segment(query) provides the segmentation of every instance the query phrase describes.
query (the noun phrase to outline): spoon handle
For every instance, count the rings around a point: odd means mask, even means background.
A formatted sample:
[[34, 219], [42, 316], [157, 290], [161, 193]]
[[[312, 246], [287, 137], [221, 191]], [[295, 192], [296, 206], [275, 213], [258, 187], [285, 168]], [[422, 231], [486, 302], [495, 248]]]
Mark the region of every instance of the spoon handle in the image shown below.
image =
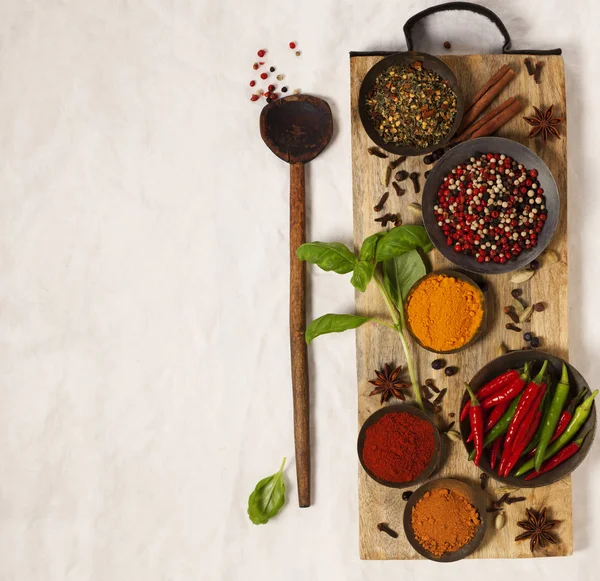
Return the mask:
[[291, 163], [290, 168], [290, 336], [295, 448], [299, 507], [308, 507], [311, 503], [310, 479], [311, 474], [310, 459], [309, 391], [307, 347], [305, 340], [305, 327], [306, 323], [305, 304], [306, 263], [297, 259], [296, 249], [305, 242], [305, 183], [303, 163]]

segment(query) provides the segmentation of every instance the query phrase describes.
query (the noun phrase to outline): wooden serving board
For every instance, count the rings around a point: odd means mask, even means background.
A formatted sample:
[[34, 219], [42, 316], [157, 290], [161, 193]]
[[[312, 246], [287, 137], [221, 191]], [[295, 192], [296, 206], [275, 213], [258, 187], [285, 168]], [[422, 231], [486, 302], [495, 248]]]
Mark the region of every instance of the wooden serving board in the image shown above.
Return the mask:
[[[532, 106], [555, 106], [555, 115], [566, 118], [566, 108], [563, 59], [559, 56], [536, 56], [531, 58], [544, 63], [539, 86], [527, 73], [523, 55], [497, 55], [444, 56], [440, 57], [453, 70], [466, 94], [466, 100], [504, 64], [511, 66], [517, 74], [488, 110], [511, 96], [518, 98], [523, 106], [523, 112], [501, 128], [497, 135], [519, 141], [534, 150], [548, 165], [557, 182], [561, 200], [561, 214], [558, 227], [550, 246], [560, 254], [561, 261], [557, 264], [540, 269], [529, 282], [519, 285], [510, 284], [510, 274], [489, 277], [487, 329], [482, 339], [462, 353], [445, 356], [449, 364], [458, 366], [460, 372], [448, 379], [442, 371], [432, 371], [431, 363], [435, 355], [413, 345], [413, 356], [422, 383], [432, 377], [439, 388], [448, 387], [442, 410], [437, 419], [440, 428], [452, 420], [448, 414], [459, 410], [463, 381], [467, 381], [486, 363], [497, 356], [500, 341], [513, 350], [524, 346], [522, 335], [505, 329], [506, 318], [500, 309], [511, 302], [510, 290], [519, 286], [527, 303], [542, 301], [548, 305], [544, 312], [535, 314], [528, 328], [542, 339], [542, 348], [565, 359], [568, 355], [567, 268], [567, 160], [566, 121], [560, 128], [562, 138], [544, 145], [541, 140], [527, 138], [529, 127], [521, 115], [532, 115]], [[526, 558], [532, 556], [527, 541], [517, 543], [513, 540], [521, 531], [515, 523], [525, 519], [525, 507], [549, 506], [551, 518], [562, 520], [556, 531], [561, 543], [535, 552], [537, 556], [560, 556], [573, 554], [571, 481], [569, 477], [551, 486], [537, 489], [521, 489], [518, 494], [528, 497], [526, 502], [513, 504], [506, 509], [507, 525], [497, 532], [490, 517], [486, 539], [471, 558]], [[373, 207], [385, 190], [380, 178], [390, 160], [368, 155], [367, 148], [373, 145], [362, 127], [358, 112], [358, 96], [361, 83], [368, 70], [384, 56], [350, 56], [351, 98], [354, 241], [357, 248], [366, 237], [380, 230]], [[403, 535], [402, 519], [405, 503], [401, 498], [402, 490], [387, 488], [370, 479], [359, 465], [359, 520], [360, 556], [364, 559], [420, 559]], [[380, 406], [378, 397], [368, 397], [373, 370], [381, 368], [386, 361], [404, 365], [402, 346], [394, 332], [379, 325], [366, 325], [357, 329], [358, 407], [359, 426]], [[468, 461], [462, 442], [453, 443], [445, 438], [444, 463], [433, 477], [456, 477], [479, 487], [479, 471]], [[388, 318], [385, 306], [372, 284], [365, 293], [356, 293], [357, 314]], [[411, 182], [407, 181], [407, 194], [398, 199], [391, 187], [385, 212], [400, 213], [404, 223], [416, 223], [406, 206], [411, 202], [420, 202], [421, 194], [414, 194]], [[432, 167], [423, 165], [422, 157], [409, 158], [400, 168], [421, 173], [421, 192], [424, 184], [423, 172]], [[377, 523], [386, 522], [401, 534], [397, 540], [377, 531]], [[451, 265], [435, 250], [430, 254], [434, 270]], [[493, 491], [500, 485], [490, 479], [487, 492], [491, 499], [500, 496]]]

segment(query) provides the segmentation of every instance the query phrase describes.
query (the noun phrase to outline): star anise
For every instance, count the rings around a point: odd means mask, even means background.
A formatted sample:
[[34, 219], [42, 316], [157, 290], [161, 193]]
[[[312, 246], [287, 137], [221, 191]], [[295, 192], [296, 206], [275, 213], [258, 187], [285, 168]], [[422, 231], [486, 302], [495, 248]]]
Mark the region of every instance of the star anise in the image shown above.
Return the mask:
[[374, 370], [378, 378], [368, 382], [376, 387], [369, 395], [370, 396], [381, 394], [381, 404], [388, 401], [393, 396], [400, 400], [405, 400], [405, 397], [401, 390], [410, 387], [408, 383], [404, 382], [400, 376], [402, 367], [393, 368], [392, 364], [385, 364], [381, 371]]
[[544, 112], [534, 106], [535, 116], [531, 117], [524, 117], [523, 119], [533, 127], [528, 135], [531, 139], [540, 133], [545, 143], [550, 135], [560, 139], [560, 135], [557, 128], [564, 120], [563, 118], [553, 117], [553, 105], [552, 105]]
[[547, 543], [552, 544], [556, 544], [557, 540], [550, 531], [561, 521], [557, 520], [547, 520], [546, 515], [547, 510], [545, 507], [538, 513], [530, 509], [526, 509], [528, 520], [518, 522], [517, 525], [526, 531], [516, 537], [515, 541], [530, 539], [530, 550], [533, 553], [537, 546], [543, 547]]

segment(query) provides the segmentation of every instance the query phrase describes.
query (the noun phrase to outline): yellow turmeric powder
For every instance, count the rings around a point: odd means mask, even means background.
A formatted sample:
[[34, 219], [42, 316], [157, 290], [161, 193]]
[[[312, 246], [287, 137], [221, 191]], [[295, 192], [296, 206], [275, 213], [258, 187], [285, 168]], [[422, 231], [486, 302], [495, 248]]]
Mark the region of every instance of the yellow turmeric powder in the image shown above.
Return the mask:
[[468, 283], [447, 275], [439, 275], [426, 278], [417, 286], [408, 298], [407, 303], [408, 324], [412, 332], [424, 346], [435, 351], [449, 351], [460, 348], [470, 341], [477, 331], [482, 321], [483, 315], [483, 308], [480, 291]]

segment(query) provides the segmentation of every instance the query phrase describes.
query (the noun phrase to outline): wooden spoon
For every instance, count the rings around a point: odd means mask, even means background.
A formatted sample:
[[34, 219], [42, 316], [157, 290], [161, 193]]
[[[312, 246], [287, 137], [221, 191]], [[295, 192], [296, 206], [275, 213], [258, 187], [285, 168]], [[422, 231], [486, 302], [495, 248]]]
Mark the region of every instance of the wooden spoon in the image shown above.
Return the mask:
[[315, 158], [328, 144], [332, 136], [333, 124], [331, 109], [325, 101], [309, 95], [293, 95], [270, 103], [262, 110], [260, 118], [260, 130], [262, 138], [275, 155], [290, 164], [290, 334], [295, 446], [299, 507], [307, 507], [311, 505], [309, 397], [307, 349], [304, 336], [306, 320], [305, 311], [305, 263], [296, 258], [296, 250], [305, 240], [305, 191], [304, 164]]

